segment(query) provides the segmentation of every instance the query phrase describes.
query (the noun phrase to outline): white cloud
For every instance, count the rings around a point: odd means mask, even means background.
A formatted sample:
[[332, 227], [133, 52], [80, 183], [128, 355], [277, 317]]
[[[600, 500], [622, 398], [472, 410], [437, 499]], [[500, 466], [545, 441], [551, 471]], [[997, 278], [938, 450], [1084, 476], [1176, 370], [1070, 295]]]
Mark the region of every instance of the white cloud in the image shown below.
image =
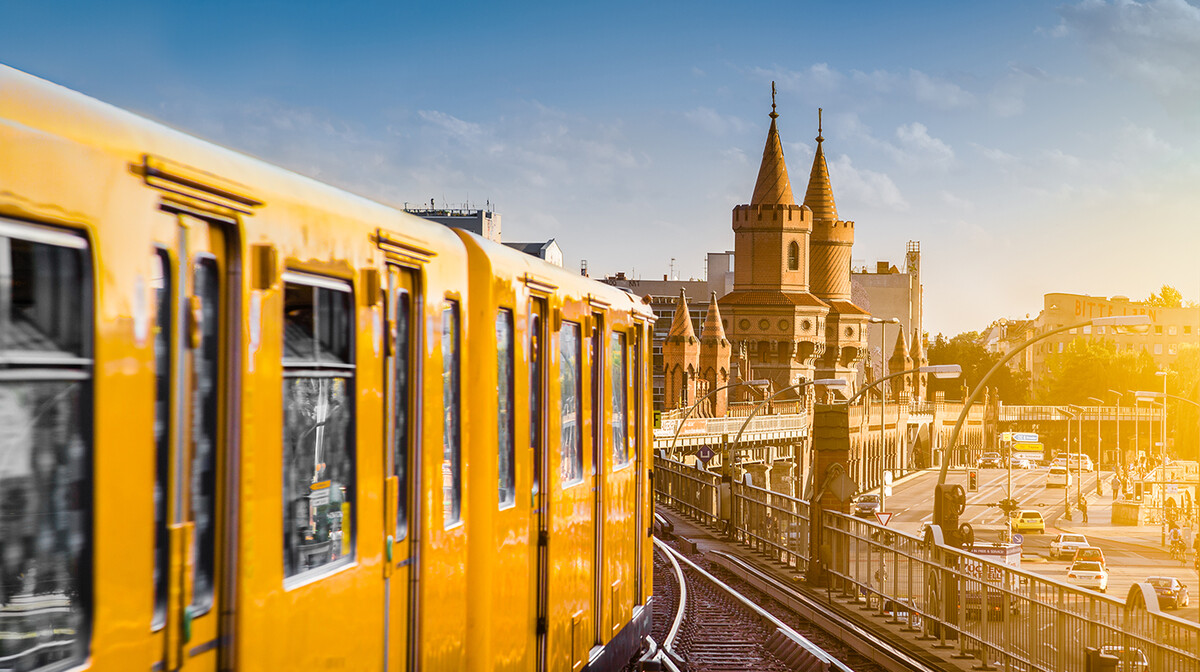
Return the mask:
[[973, 143], [972, 146], [976, 149], [988, 160], [1005, 167], [1015, 164], [1018, 160], [1016, 156], [997, 148], [986, 147]]
[[852, 75], [855, 82], [881, 94], [901, 94], [909, 96], [918, 102], [939, 109], [948, 110], [972, 107], [975, 103], [975, 96], [953, 82], [933, 76], [918, 70], [911, 69], [906, 73], [900, 73], [883, 70], [876, 70], [869, 73], [853, 70]]
[[945, 190], [941, 190], [938, 195], [941, 201], [948, 206], [955, 209], [969, 212], [974, 210], [974, 203]]
[[479, 137], [482, 133], [482, 127], [478, 124], [464, 121], [448, 114], [438, 111], [421, 110], [417, 113], [422, 119], [443, 130], [448, 134], [463, 140], [469, 140]]
[[941, 140], [930, 136], [926, 127], [917, 121], [907, 125], [902, 125], [896, 129], [896, 136], [900, 143], [898, 160], [911, 164], [916, 163], [944, 169], [949, 167], [953, 163], [955, 156], [953, 149]]
[[732, 133], [737, 134], [752, 129], [752, 125], [735, 116], [721, 114], [711, 108], [702, 106], [684, 113], [684, 117], [693, 124], [708, 133], [718, 136], [722, 136]]
[[865, 206], [905, 211], [909, 208], [899, 189], [887, 174], [854, 167], [849, 156], [842, 154], [835, 160], [828, 163], [830, 179], [839, 200], [857, 201]]
[[1154, 129], [1139, 126], [1131, 122], [1126, 122], [1117, 134], [1117, 153], [1125, 156], [1145, 159], [1156, 158], [1173, 158], [1181, 155], [1182, 151], [1159, 137]]
[[1074, 170], [1080, 168], [1082, 161], [1077, 157], [1067, 154], [1060, 149], [1056, 148], [1051, 150], [1045, 150], [1041, 152], [1041, 157], [1045, 160], [1061, 168]]
[[1150, 0], [1143, 2], [1132, 0], [1085, 0], [1059, 9], [1064, 25], [1070, 33], [1078, 35], [1103, 64], [1114, 72], [1142, 84], [1167, 99], [1181, 98], [1194, 102], [1200, 93], [1200, 78], [1195, 77], [1200, 68], [1200, 9], [1183, 0]]
[[776, 82], [777, 88], [781, 91], [804, 93], [810, 93], [812, 88], [820, 88], [828, 91], [838, 88], [845, 79], [843, 75], [825, 63], [817, 63], [803, 70], [793, 70], [777, 66], [770, 68], [757, 67], [751, 70], [752, 74], [761, 79]]

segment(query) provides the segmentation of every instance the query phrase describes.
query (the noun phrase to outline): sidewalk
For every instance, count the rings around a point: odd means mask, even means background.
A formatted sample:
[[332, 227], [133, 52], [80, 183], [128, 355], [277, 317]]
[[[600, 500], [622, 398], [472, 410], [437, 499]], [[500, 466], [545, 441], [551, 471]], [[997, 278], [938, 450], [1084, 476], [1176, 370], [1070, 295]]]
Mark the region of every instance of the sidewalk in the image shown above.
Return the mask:
[[1074, 521], [1068, 521], [1061, 515], [1053, 522], [1053, 527], [1062, 532], [1089, 535], [1104, 539], [1137, 546], [1152, 550], [1161, 551], [1166, 549], [1161, 543], [1161, 531], [1159, 526], [1139, 526], [1113, 525], [1111, 521], [1113, 507], [1111, 496], [1098, 496], [1094, 493], [1085, 496], [1088, 503], [1088, 523], [1083, 523], [1079, 510], [1074, 511]]

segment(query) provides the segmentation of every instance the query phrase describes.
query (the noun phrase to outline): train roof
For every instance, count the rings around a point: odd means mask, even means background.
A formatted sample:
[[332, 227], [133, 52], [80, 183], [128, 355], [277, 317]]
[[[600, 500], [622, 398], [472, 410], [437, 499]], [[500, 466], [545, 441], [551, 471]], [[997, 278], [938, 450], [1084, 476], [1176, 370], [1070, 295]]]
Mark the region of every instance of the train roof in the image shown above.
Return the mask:
[[273, 203], [284, 202], [328, 211], [390, 229], [401, 230], [424, 239], [457, 245], [457, 238], [443, 226], [370, 199], [191, 135], [80, 93], [7, 66], [0, 65], [0, 124], [57, 137], [94, 148], [133, 164], [141, 163], [146, 155], [162, 158], [211, 175], [224, 182], [237, 184], [268, 207]]

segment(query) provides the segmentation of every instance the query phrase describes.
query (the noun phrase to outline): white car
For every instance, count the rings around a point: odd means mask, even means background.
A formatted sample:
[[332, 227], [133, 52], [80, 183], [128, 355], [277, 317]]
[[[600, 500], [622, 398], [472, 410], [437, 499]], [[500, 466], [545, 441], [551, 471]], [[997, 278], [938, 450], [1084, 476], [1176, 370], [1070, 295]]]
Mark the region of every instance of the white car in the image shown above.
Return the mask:
[[1106, 591], [1108, 580], [1108, 572], [1099, 562], [1087, 561], [1080, 561], [1074, 563], [1070, 569], [1067, 576], [1069, 582], [1075, 585], [1096, 590], [1102, 593]]
[[1046, 488], [1055, 487], [1069, 487], [1072, 483], [1074, 479], [1074, 475], [1068, 471], [1065, 467], [1052, 466], [1047, 473]]
[[1080, 534], [1064, 534], [1058, 535], [1051, 541], [1049, 551], [1049, 558], [1054, 559], [1073, 558], [1078, 548], [1086, 547], [1090, 545], [1085, 536]]

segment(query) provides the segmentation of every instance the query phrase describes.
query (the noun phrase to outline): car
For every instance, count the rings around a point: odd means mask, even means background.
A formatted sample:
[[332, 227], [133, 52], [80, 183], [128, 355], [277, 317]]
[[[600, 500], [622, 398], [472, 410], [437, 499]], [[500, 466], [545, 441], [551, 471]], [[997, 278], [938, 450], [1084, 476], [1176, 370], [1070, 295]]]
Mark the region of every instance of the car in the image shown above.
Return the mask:
[[1061, 467], [1065, 469], [1067, 466], [1067, 457], [1056, 457], [1050, 462], [1049, 466], [1052, 468], [1057, 467]]
[[1073, 454], [1067, 457], [1067, 467], [1073, 472], [1083, 471], [1084, 472], [1090, 472], [1094, 471], [1094, 466], [1090, 457], [1086, 455], [1081, 455]]
[[1055, 487], [1069, 487], [1074, 480], [1073, 475], [1069, 472], [1065, 466], [1054, 466], [1052, 465], [1047, 473], [1046, 484], [1046, 488]]
[[1009, 461], [1011, 467], [1015, 469], [1030, 469], [1034, 468], [1034, 463], [1030, 460], [1026, 458], [1011, 458]]
[[1049, 557], [1055, 560], [1070, 557], [1074, 558], [1076, 549], [1089, 546], [1088, 541], [1084, 535], [1078, 534], [1068, 534], [1064, 533], [1058, 535], [1051, 541], [1049, 549]]
[[1000, 468], [1002, 465], [1002, 459], [1000, 454], [996, 452], [988, 452], [982, 454], [977, 463], [977, 468], [983, 468], [987, 467], [992, 468]]
[[879, 495], [871, 493], [867, 493], [859, 496], [855, 501], [853, 507], [853, 515], [863, 517], [869, 517], [879, 511]]
[[1169, 608], [1179, 608], [1188, 606], [1190, 599], [1187, 587], [1180, 581], [1174, 577], [1152, 576], [1145, 579], [1154, 589], [1158, 597], [1160, 606], [1164, 609]]
[[1072, 562], [1088, 561], [1099, 562], [1103, 567], [1107, 568], [1106, 561], [1103, 551], [1099, 548], [1094, 546], [1084, 546], [1076, 549]]
[[1122, 646], [1106, 645], [1099, 648], [1100, 653], [1117, 658], [1116, 672], [1146, 672], [1149, 668], [1148, 659], [1140, 648], [1126, 648]]
[[1013, 532], [1036, 531], [1040, 533], [1045, 533], [1045, 524], [1040, 512], [1033, 510], [1022, 510], [1013, 513], [1010, 519], [1010, 527]]
[[1073, 563], [1067, 575], [1068, 581], [1075, 585], [1096, 590], [1100, 592], [1106, 592], [1108, 581], [1108, 571], [1099, 562], [1089, 561], [1080, 561]]

